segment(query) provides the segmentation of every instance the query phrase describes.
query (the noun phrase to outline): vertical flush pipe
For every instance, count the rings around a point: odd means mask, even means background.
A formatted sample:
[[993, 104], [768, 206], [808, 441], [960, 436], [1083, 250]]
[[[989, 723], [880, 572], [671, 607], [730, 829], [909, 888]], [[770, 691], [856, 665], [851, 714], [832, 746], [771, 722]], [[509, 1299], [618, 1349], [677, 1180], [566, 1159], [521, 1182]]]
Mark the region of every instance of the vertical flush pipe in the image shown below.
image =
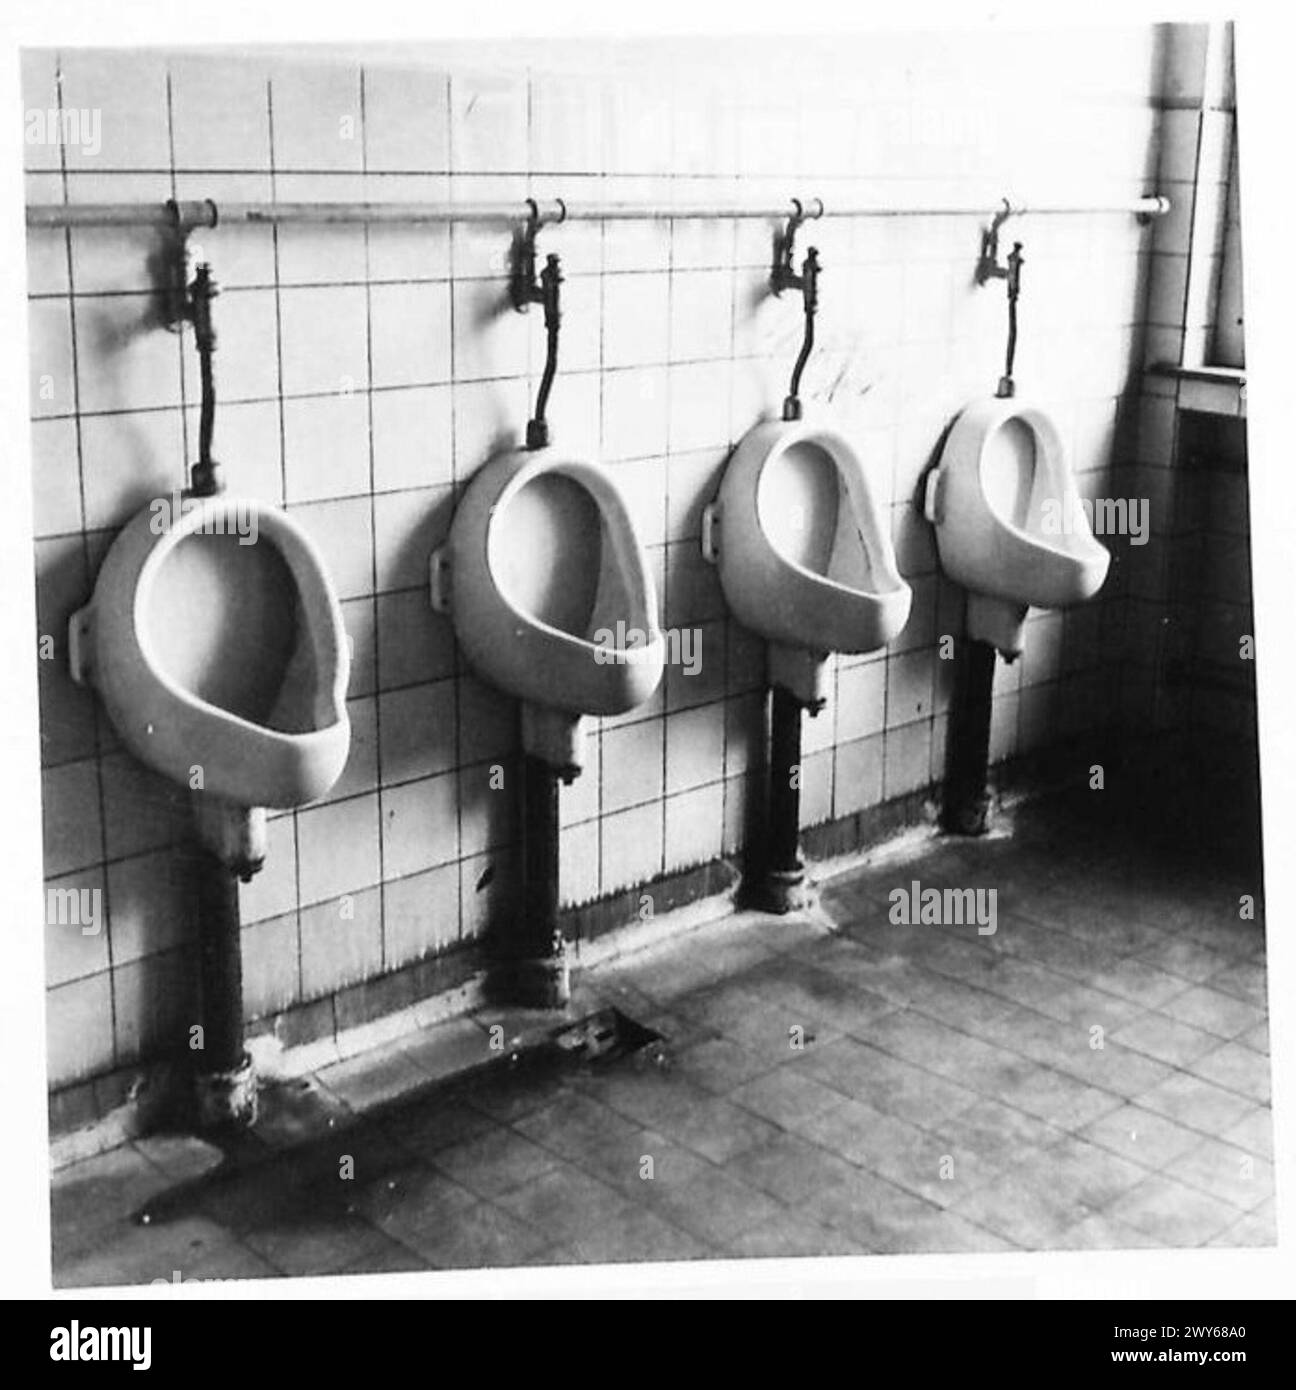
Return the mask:
[[[528, 740], [524, 737], [521, 757], [522, 881], [519, 909], [509, 931], [498, 933], [491, 942], [485, 987], [489, 998], [517, 1007], [563, 1008], [570, 1000], [570, 975], [565, 944], [559, 924], [559, 781], [573, 779], [575, 766], [557, 766], [526, 750]], [[560, 289], [563, 279], [558, 255], [550, 254], [537, 274], [535, 240], [543, 221], [537, 205], [531, 201], [529, 218], [515, 241], [511, 299], [518, 312], [526, 312], [533, 302], [542, 306], [546, 331], [546, 361], [532, 417], [527, 424], [526, 446], [530, 451], [547, 448], [551, 438], [546, 411], [557, 368], [561, 317]], [[545, 722], [555, 736], [550, 742], [557, 749], [571, 730], [556, 728], [567, 716], [522, 707], [523, 729]]]

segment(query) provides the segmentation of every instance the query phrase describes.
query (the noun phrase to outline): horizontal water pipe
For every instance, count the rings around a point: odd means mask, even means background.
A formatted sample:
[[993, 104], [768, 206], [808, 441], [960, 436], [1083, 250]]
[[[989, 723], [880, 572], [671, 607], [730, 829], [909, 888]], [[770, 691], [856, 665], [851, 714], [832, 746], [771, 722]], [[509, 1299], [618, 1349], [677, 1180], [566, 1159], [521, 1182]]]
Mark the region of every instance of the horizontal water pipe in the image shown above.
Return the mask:
[[[412, 224], [487, 223], [509, 224], [528, 219], [531, 209], [528, 201], [488, 202], [220, 202], [197, 200], [178, 203], [34, 204], [25, 210], [28, 228], [160, 226], [185, 231], [222, 225], [300, 223], [331, 224], [405, 223]], [[724, 201], [667, 203], [586, 202], [552, 199], [535, 202], [541, 226], [580, 220], [623, 221], [747, 219], [778, 219], [790, 216], [800, 207], [805, 218], [985, 215], [988, 208], [1006, 205], [1011, 214], [1126, 213], [1146, 218], [1164, 216], [1170, 209], [1170, 199], [1158, 195], [1113, 201], [1016, 203], [1005, 199], [893, 203], [827, 203], [817, 198], [771, 202]]]

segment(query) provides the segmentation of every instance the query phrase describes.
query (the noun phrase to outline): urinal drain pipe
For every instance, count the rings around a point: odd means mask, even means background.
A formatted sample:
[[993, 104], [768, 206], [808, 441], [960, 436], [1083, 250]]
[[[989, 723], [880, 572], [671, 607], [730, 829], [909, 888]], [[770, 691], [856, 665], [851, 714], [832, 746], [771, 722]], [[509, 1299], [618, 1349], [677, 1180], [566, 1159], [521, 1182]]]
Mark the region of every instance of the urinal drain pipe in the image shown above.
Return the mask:
[[773, 686], [771, 703], [771, 769], [768, 850], [770, 871], [776, 874], [802, 874], [804, 867], [799, 856], [799, 796], [802, 716], [800, 703], [781, 686]]
[[246, 1127], [256, 1119], [256, 1082], [244, 1044], [240, 911], [236, 874], [215, 855], [202, 848], [194, 853], [193, 876], [199, 944], [202, 1031], [196, 1087], [199, 1127], [210, 1130]]
[[809, 900], [805, 887], [805, 869], [799, 853], [802, 704], [791, 692], [776, 684], [771, 686], [769, 787], [763, 862], [748, 864], [741, 896], [741, 904], [765, 911], [786, 913], [806, 906]]
[[961, 835], [982, 835], [988, 828], [989, 793], [987, 788], [990, 732], [996, 650], [990, 643], [969, 639], [964, 646], [957, 674], [946, 762], [946, 774], [941, 820], [945, 830]]
[[521, 1007], [562, 1008], [570, 999], [570, 981], [565, 946], [559, 924], [559, 773], [540, 758], [526, 753], [522, 759], [522, 880], [519, 909], [489, 940], [485, 988], [493, 1001]]

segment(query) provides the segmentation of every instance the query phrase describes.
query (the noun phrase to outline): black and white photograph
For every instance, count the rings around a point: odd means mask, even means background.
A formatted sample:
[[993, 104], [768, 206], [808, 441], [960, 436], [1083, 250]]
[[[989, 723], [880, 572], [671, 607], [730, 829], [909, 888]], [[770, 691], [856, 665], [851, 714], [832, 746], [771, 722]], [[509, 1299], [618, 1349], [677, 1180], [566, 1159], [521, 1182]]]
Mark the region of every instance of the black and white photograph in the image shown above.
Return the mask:
[[[10, 123], [26, 317], [6, 330], [27, 377], [27, 439], [10, 438], [10, 559], [23, 574], [11, 668], [34, 716], [11, 724], [33, 885], [16, 914], [34, 945], [23, 1030], [7, 1062], [44, 1095], [49, 1263], [32, 1278], [57, 1292], [287, 1284], [351, 1298], [381, 1276], [416, 1276], [415, 1298], [504, 1271], [541, 1297], [545, 1278], [719, 1280], [803, 1267], [881, 1281], [899, 1257], [988, 1257], [977, 1270], [1038, 1271], [1037, 1257], [1278, 1260], [1268, 924], [1289, 915], [1265, 885], [1287, 852], [1268, 821], [1290, 795], [1261, 748], [1289, 719], [1286, 677], [1257, 701], [1258, 674], [1281, 641], [1252, 572], [1253, 527], [1290, 558], [1289, 519], [1258, 490], [1292, 461], [1248, 447], [1250, 186], [1291, 176], [1250, 134], [1246, 57], [1271, 38], [1226, 15], [1060, 15], [811, 29], [790, 9], [770, 31], [551, 31], [534, 7], [509, 37], [410, 37], [320, 38], [300, 10], [294, 40], [159, 40], [22, 42]], [[78, 1359], [76, 1327], [49, 1355]]]

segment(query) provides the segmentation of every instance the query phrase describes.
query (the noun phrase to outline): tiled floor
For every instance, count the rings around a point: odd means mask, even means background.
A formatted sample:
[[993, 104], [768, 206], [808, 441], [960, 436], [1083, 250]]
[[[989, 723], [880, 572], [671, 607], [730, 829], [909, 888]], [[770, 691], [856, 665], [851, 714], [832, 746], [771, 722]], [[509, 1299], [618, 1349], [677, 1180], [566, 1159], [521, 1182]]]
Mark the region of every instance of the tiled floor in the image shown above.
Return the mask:
[[[1062, 803], [1024, 811], [1013, 834], [975, 842], [931, 841], [919, 855], [878, 863], [825, 884], [822, 916], [730, 918], [591, 974], [583, 991], [665, 1034], [666, 1050], [594, 1065], [533, 1068], [402, 1100], [402, 1092], [443, 1066], [449, 1048], [471, 1056], [489, 1020], [465, 1021], [383, 1055], [342, 1064], [268, 1098], [267, 1119], [240, 1162], [216, 1173], [217, 1150], [182, 1136], [142, 1141], [63, 1170], [54, 1180], [55, 1282], [70, 1285], [353, 1271], [741, 1256], [1259, 1245], [1275, 1240], [1263, 927], [1239, 918], [1239, 896], [1260, 891], [1252, 876], [1122, 820], [1093, 820]], [[995, 888], [998, 927], [891, 925], [889, 893], [916, 880], [924, 887]], [[151, 1202], [148, 1225], [131, 1215]]]

